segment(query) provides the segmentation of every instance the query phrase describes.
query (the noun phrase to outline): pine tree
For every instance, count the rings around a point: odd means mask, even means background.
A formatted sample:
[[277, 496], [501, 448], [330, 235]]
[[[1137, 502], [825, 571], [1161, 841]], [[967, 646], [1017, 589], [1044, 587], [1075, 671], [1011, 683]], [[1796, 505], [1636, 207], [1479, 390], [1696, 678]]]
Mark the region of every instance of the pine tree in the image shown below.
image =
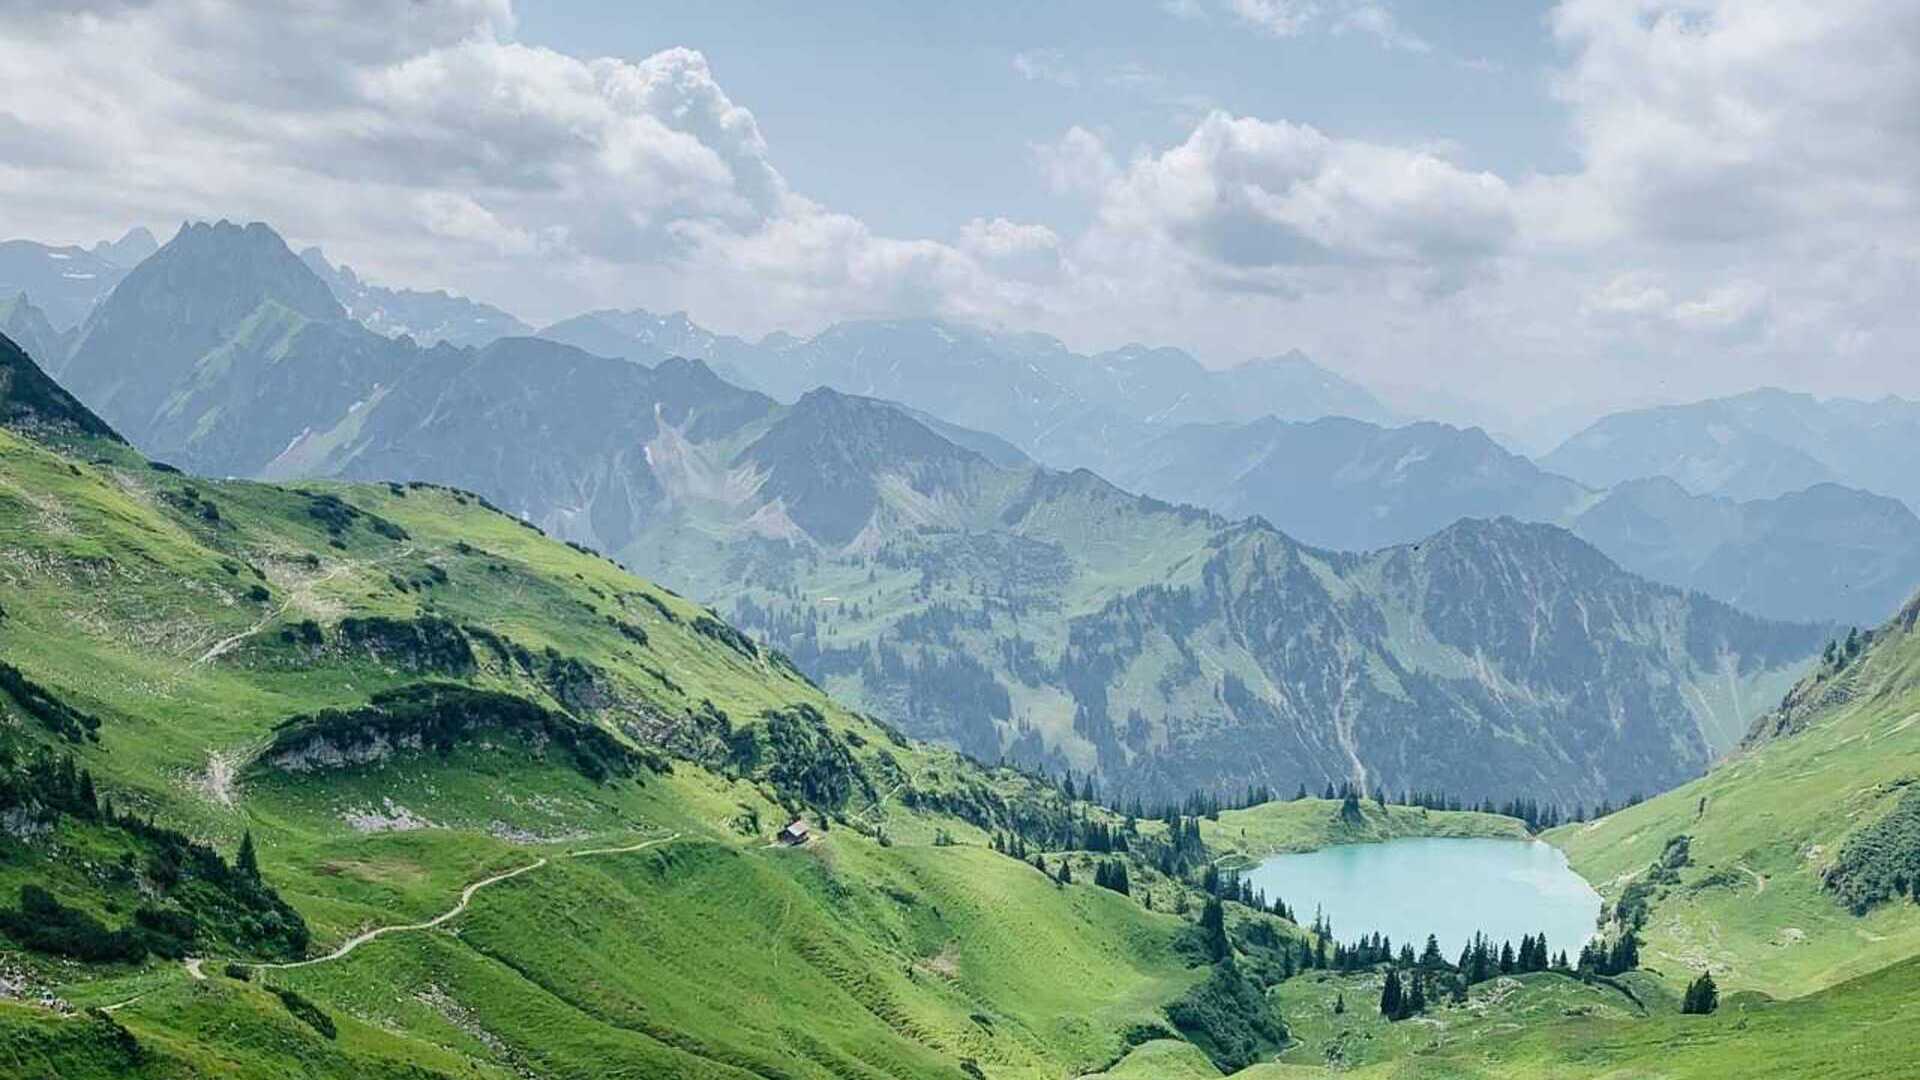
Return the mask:
[[236, 868], [248, 880], [256, 882], [260, 881], [260, 875], [254, 843], [249, 829], [243, 835], [243, 839], [236, 858]]
[[1227, 959], [1231, 954], [1232, 948], [1224, 926], [1224, 910], [1220, 900], [1215, 897], [1209, 897], [1202, 912], [1200, 924], [1209, 954], [1217, 961]]
[[1437, 936], [1430, 934], [1426, 940], [1426, 944], [1419, 961], [1420, 966], [1424, 969], [1430, 971], [1436, 970], [1444, 966], [1444, 960], [1437, 941]]
[[1409, 977], [1411, 985], [1411, 991], [1406, 1003], [1406, 1007], [1408, 1015], [1424, 1013], [1427, 1006], [1427, 1001], [1424, 987], [1425, 977], [1419, 974], [1414, 974]]
[[1717, 987], [1709, 971], [1703, 973], [1689, 985], [1683, 998], [1682, 1014], [1707, 1015], [1717, 1010], [1718, 998]]
[[1337, 1015], [1341, 1015], [1345, 1013], [1344, 997], [1342, 993], [1337, 993], [1333, 1011]]
[[1387, 974], [1379, 1005], [1380, 1014], [1390, 1021], [1401, 1019], [1402, 997], [1402, 989], [1398, 972], [1390, 970]]

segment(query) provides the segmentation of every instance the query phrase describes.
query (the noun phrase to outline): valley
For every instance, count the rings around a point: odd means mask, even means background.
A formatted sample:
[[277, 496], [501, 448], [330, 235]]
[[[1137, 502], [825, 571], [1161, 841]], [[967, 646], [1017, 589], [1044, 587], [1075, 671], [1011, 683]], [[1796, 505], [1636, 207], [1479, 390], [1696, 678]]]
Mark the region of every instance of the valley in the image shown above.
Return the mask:
[[1544, 0], [1524, 6], [1330, 0], [918, 5], [342, 0], [0, 1], [0, 1080], [1920, 1080], [1920, 364], [1920, 5], [1892, 0]]
[[[1823, 662], [1732, 759], [1692, 786], [1546, 834], [1605, 895], [1616, 923], [1636, 867], [1659, 857], [1670, 828], [1691, 833], [1693, 860], [1645, 902], [1643, 966], [1615, 984], [1551, 970], [1491, 976], [1420, 1022], [1377, 1018], [1378, 967], [1337, 958], [1350, 929], [1309, 921], [1288, 883], [1225, 873], [1274, 853], [1415, 836], [1528, 839], [1531, 827], [1512, 816], [1250, 789], [1247, 800], [1145, 813], [1095, 801], [1094, 780], [1000, 768], [914, 740], [829, 698], [785, 658], [698, 606], [455, 488], [416, 483], [284, 485], [190, 477], [147, 461], [14, 350], [0, 438], [0, 640], [6, 647], [12, 805], [0, 851], [0, 897], [42, 887], [75, 924], [170, 925], [188, 937], [136, 936], [148, 959], [79, 965], [30, 951], [9, 962], [0, 1044], [23, 1075], [595, 1076], [611, 1060], [640, 1075], [888, 1075], [1291, 1075], [1441, 1066], [1471, 1076], [1541, 1076], [1590, 1039], [1621, 1064], [1659, 1044], [1679, 979], [1706, 962], [1738, 997], [1709, 1023], [1786, 1031], [1799, 1015], [1898, 1000], [1888, 980], [1912, 948], [1910, 906], [1852, 914], [1739, 829], [1771, 829], [1739, 800], [1778, 800], [1771, 777], [1876, 737], [1877, 772], [1849, 755], [1833, 766], [1873, 799], [1912, 766], [1909, 618]], [[172, 885], [146, 825], [154, 816], [187, 827], [213, 849]], [[272, 923], [234, 918], [206, 889], [227, 879], [282, 907]], [[1119, 496], [1089, 479], [1077, 496], [1156, 520], [1201, 522]], [[1758, 928], [1778, 911], [1804, 934], [1784, 961]], [[1815, 824], [1811, 845], [1847, 851], [1855, 812]], [[767, 839], [796, 813], [822, 831], [799, 849]], [[935, 452], [992, 475], [911, 418], [890, 413]], [[62, 758], [84, 764], [88, 797], [56, 792]], [[1701, 789], [1730, 812], [1679, 822]], [[1497, 1054], [1473, 1048], [1518, 1024], [1547, 1041], [1501, 1037]], [[1895, 1033], [1862, 1026], [1867, 1063]]]

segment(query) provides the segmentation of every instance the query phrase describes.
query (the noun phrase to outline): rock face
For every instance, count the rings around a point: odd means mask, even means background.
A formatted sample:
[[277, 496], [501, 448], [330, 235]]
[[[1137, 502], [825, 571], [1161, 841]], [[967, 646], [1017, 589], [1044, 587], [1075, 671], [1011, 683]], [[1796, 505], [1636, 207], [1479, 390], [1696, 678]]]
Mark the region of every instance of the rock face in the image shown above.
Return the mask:
[[29, 355], [8, 337], [0, 336], [0, 425], [37, 437], [70, 435], [91, 436], [121, 441], [113, 429], [45, 374]]
[[[382, 337], [349, 317], [323, 283], [264, 226], [191, 227], [138, 269], [89, 322], [74, 371], [143, 449], [214, 474], [431, 481], [473, 491], [561, 537], [611, 554], [710, 603], [788, 654], [817, 681], [913, 733], [943, 739], [979, 755], [1098, 771], [1109, 786], [1159, 794], [1341, 780], [1479, 796], [1550, 795], [1562, 802], [1622, 797], [1684, 779], [1734, 739], [1823, 637], [1811, 628], [1768, 623], [1626, 573], [1564, 530], [1508, 520], [1454, 524], [1427, 539], [1357, 557], [1304, 545], [1277, 528], [1131, 495], [1087, 471], [1052, 471], [1000, 439], [934, 421], [908, 408], [835, 389], [804, 392], [792, 406], [727, 382], [700, 360], [609, 359], [549, 339], [505, 338], [477, 350]], [[969, 338], [933, 324], [873, 326], [847, 372], [877, 374], [892, 342], [938, 340], [958, 374], [915, 366], [920, 394], [1006, 375], [1036, 397], [1004, 430], [1078, 414], [1092, 397], [1047, 374], [1045, 338]], [[1526, 470], [1469, 432], [1411, 432], [1505, 468]], [[1407, 449], [1341, 452], [1390, 474]], [[795, 381], [826, 372], [826, 353], [793, 352]], [[659, 330], [722, 354], [733, 346], [661, 323]], [[1128, 358], [1115, 358], [1111, 386], [1128, 386]]]

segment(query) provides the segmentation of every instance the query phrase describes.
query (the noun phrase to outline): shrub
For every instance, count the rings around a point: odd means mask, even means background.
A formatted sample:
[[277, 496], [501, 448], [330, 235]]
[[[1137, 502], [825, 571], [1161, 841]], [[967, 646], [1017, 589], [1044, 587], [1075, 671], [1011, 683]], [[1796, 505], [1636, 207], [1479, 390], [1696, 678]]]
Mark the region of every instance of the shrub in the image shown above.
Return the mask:
[[22, 886], [18, 908], [0, 909], [0, 928], [30, 950], [91, 962], [137, 962], [145, 958], [147, 950], [140, 936], [125, 930], [111, 930], [89, 914], [63, 905], [42, 887], [29, 883]]
[[280, 999], [290, 1014], [329, 1040], [336, 1039], [338, 1029], [331, 1017], [316, 1005], [290, 988], [270, 987], [270, 991]]
[[1208, 979], [1166, 1008], [1168, 1019], [1224, 1072], [1234, 1072], [1249, 1066], [1266, 1053], [1286, 1045], [1289, 1032], [1261, 993], [1230, 961], [1217, 964]]

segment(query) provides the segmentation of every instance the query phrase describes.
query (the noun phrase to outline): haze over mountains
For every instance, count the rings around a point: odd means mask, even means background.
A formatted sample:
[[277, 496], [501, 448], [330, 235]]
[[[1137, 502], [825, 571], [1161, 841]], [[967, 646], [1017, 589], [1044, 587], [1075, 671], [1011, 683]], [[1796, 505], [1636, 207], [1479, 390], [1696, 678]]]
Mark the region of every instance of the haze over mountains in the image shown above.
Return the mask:
[[[563, 537], [599, 548], [715, 604], [789, 654], [831, 689], [897, 723], [976, 753], [1099, 771], [1114, 786], [1165, 793], [1212, 785], [1320, 783], [1350, 777], [1393, 788], [1463, 788], [1477, 794], [1550, 788], [1596, 801], [1675, 782], [1701, 769], [1790, 679], [1827, 633], [1806, 623], [1769, 622], [1631, 575], [1561, 528], [1511, 519], [1452, 523], [1417, 498], [1384, 519], [1395, 529], [1433, 523], [1432, 536], [1358, 557], [1309, 546], [1273, 526], [1138, 497], [1088, 471], [1056, 472], [1021, 453], [1071, 427], [1079, 444], [1111, 455], [1144, 432], [1208, 431], [1171, 421], [1248, 409], [1251, 380], [1309, 378], [1298, 358], [1260, 366], [1147, 415], [1148, 353], [1075, 360], [1056, 343], [917, 323], [852, 323], [805, 342], [737, 343], [674, 319], [578, 320], [559, 337], [599, 329], [707, 354], [731, 371], [785, 373], [787, 390], [825, 372], [937, 400], [945, 388], [982, 387], [971, 403], [922, 412], [837, 388], [804, 391], [793, 405], [729, 382], [697, 359], [608, 358], [546, 338], [504, 338], [477, 349], [385, 336], [351, 317], [338, 292], [266, 226], [191, 225], [97, 305], [57, 373], [76, 394], [149, 454], [212, 475], [430, 480], [471, 490]], [[1545, 507], [1584, 491], [1501, 451], [1482, 435], [1430, 424], [1391, 430], [1356, 421], [1266, 422], [1245, 430], [1313, 441], [1339, 433], [1337, 453], [1385, 462], [1371, 471], [1312, 464], [1354, 490], [1384, 490], [1437, 440], [1467, 446], [1461, 465], [1436, 462], [1439, 477], [1503, 467], [1481, 490], [1529, 491]], [[990, 379], [1013, 370], [1027, 371], [1028, 411], [994, 410]], [[1467, 488], [1456, 499], [1489, 518], [1507, 510]], [[958, 418], [993, 414], [992, 435], [955, 427]], [[1424, 477], [1410, 487], [1426, 498], [1446, 485]]]

